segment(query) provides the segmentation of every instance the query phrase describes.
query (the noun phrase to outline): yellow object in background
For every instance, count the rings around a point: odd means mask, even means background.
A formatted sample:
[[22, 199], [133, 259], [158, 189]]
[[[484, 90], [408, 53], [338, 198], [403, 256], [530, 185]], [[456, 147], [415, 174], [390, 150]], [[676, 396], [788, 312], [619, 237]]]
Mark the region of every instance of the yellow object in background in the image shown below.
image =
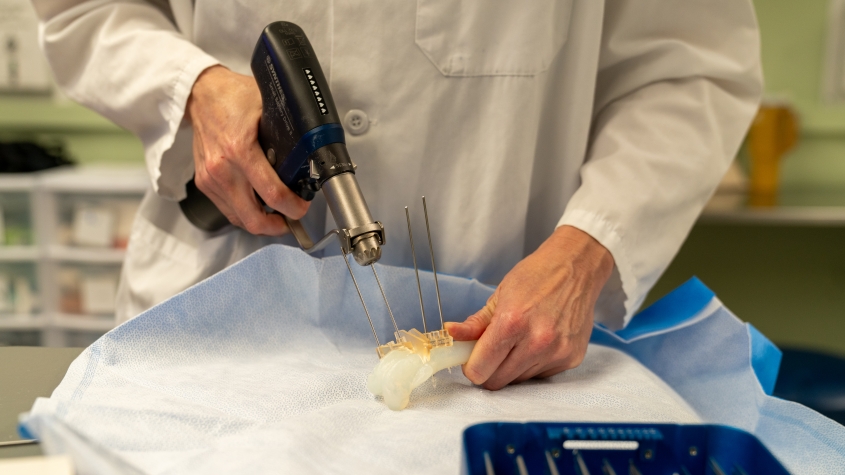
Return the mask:
[[790, 107], [784, 104], [764, 103], [760, 107], [756, 117], [749, 130], [748, 141], [750, 160], [749, 205], [764, 207], [776, 205], [780, 181], [780, 163], [784, 154], [794, 147], [798, 138], [798, 120], [796, 115]]

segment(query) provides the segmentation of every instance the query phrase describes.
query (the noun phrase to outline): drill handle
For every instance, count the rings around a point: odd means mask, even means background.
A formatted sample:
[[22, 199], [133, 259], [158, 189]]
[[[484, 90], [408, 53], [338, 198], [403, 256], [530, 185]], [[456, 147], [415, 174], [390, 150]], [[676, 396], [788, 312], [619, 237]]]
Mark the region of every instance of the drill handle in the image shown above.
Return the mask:
[[[310, 201], [326, 180], [343, 173], [354, 173], [354, 167], [346, 149], [344, 135], [328, 84], [308, 39], [301, 28], [290, 22], [273, 22], [264, 29], [256, 45], [251, 61], [251, 66], [262, 100], [262, 116], [259, 123], [258, 140], [269, 162], [285, 185], [305, 200]], [[229, 222], [208, 197], [201, 192], [193, 179], [186, 186], [187, 197], [179, 203], [183, 213], [198, 228], [208, 231], [218, 231]]]
[[353, 172], [353, 166], [345, 146], [345, 138], [327, 81], [309, 41], [302, 29], [295, 24], [280, 21], [272, 23], [265, 28], [254, 50], [251, 67], [262, 97], [263, 111], [259, 127], [259, 141], [269, 161], [277, 172], [282, 182], [305, 200], [311, 200], [326, 180], [341, 173]]

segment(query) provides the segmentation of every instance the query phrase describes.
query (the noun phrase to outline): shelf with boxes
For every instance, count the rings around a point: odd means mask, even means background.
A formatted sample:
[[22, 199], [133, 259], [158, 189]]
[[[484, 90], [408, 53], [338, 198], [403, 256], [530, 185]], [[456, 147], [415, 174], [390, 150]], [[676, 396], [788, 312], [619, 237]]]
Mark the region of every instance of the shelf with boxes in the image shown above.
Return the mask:
[[115, 325], [115, 298], [120, 270], [135, 213], [149, 183], [145, 170], [136, 168], [83, 168], [49, 170], [36, 174], [0, 176], [0, 344], [42, 344], [48, 346], [78, 346], [87, 344]]
[[745, 190], [718, 192], [713, 196], [698, 220], [699, 224], [711, 224], [788, 226], [845, 228], [845, 189], [818, 187], [814, 189], [785, 189], [780, 191], [773, 202], [766, 206], [750, 206], [748, 194]]
[[36, 343], [45, 323], [38, 296], [38, 283], [37, 274], [39, 253], [35, 240], [32, 201], [36, 180], [33, 176], [6, 176], [0, 176], [0, 239], [0, 333], [0, 344], [29, 344]]

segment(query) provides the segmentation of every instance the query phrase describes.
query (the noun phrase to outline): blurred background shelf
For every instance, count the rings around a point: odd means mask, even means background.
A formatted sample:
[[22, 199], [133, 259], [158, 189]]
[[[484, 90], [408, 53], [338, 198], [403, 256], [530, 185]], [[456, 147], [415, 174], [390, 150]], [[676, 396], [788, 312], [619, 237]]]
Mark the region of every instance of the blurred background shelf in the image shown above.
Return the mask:
[[88, 331], [100, 333], [104, 333], [115, 327], [115, 319], [113, 316], [107, 317], [84, 315], [57, 313], [52, 320], [51, 325], [57, 328], [63, 329]]
[[35, 182], [35, 177], [31, 176], [28, 174], [0, 174], [0, 191], [5, 192], [15, 191], [20, 192], [28, 192], [34, 188]]
[[136, 167], [76, 167], [59, 169], [43, 172], [38, 185], [45, 191], [55, 193], [113, 194], [143, 194], [149, 186], [149, 179], [145, 169]]
[[39, 250], [37, 246], [33, 245], [25, 245], [23, 246], [0, 246], [0, 262], [19, 262], [34, 261], [39, 258]]
[[6, 230], [0, 233], [6, 245], [0, 245], [0, 311], [15, 312], [22, 315], [0, 315], [0, 345], [85, 346], [115, 326], [114, 301], [120, 270], [125, 256], [125, 247], [137, 206], [150, 184], [144, 167], [88, 167], [62, 168], [29, 174], [0, 174], [0, 214]]
[[124, 249], [102, 248], [76, 247], [60, 245], [52, 245], [47, 248], [46, 256], [51, 260], [82, 263], [105, 264], [121, 264], [125, 256]]
[[743, 194], [732, 194], [718, 195], [713, 198], [698, 220], [699, 224], [773, 225], [778, 226], [801, 226], [840, 227], [845, 226], [845, 189], [834, 188], [811, 190], [782, 190], [779, 195], [777, 204], [770, 207], [754, 207], [746, 205], [748, 198]]
[[757, 209], [749, 208], [733, 210], [709, 211], [703, 213], [698, 222], [702, 224], [736, 224], [759, 225], [786, 225], [809, 226], [845, 226], [845, 207], [779, 207], [771, 209]]
[[9, 330], [36, 330], [44, 328], [46, 320], [42, 315], [0, 315], [0, 329]]

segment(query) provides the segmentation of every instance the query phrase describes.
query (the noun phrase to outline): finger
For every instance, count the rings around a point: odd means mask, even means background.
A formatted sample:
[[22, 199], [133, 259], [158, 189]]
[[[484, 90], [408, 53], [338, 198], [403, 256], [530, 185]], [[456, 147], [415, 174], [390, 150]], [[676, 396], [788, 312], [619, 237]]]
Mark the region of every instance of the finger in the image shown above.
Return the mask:
[[576, 367], [580, 364], [583, 358], [576, 350], [563, 359], [559, 358], [555, 358], [549, 363], [544, 365], [538, 364], [532, 367], [514, 380], [514, 384], [520, 382], [533, 378], [547, 378]]
[[537, 375], [543, 367], [538, 363], [533, 365], [510, 383], [513, 384], [520, 383], [533, 378], [537, 376]]
[[573, 369], [579, 366], [583, 361], [586, 355], [587, 349], [586, 344], [582, 347], [576, 347], [564, 358], [554, 360], [547, 365], [547, 367], [538, 372], [537, 377], [546, 378], [567, 370]]
[[486, 332], [479, 340], [472, 352], [468, 361], [463, 367], [463, 374], [474, 384], [483, 386], [507, 356], [512, 348], [513, 342], [509, 341], [498, 341], [490, 337]]
[[496, 307], [498, 293], [494, 292], [488, 300], [483, 308], [469, 317], [463, 322], [449, 322], [445, 323], [446, 330], [453, 339], [460, 341], [465, 341], [478, 340], [489, 325]]
[[556, 375], [573, 368], [569, 365], [557, 365], [539, 372], [533, 377], [540, 378], [548, 378]]
[[249, 151], [250, 158], [246, 161], [247, 165], [243, 171], [246, 178], [259, 195], [269, 207], [293, 219], [301, 219], [308, 210], [310, 203], [298, 196], [284, 184], [266, 159], [263, 152], [256, 141]]
[[[237, 214], [226, 199], [217, 192], [218, 185], [204, 167], [204, 160], [198, 160], [195, 164], [195, 184], [200, 191], [207, 197], [208, 197], [217, 208], [228, 220], [232, 224], [239, 227], [243, 226]], [[195, 140], [194, 150], [195, 155], [202, 154], [202, 150], [197, 145], [197, 140]]]
[[576, 368], [583, 361], [584, 355], [580, 352], [577, 351], [572, 353], [567, 357], [563, 359], [557, 359], [549, 363], [538, 371], [535, 377], [540, 378], [547, 378], [568, 370]]
[[213, 190], [203, 191], [203, 192], [212, 202], [217, 208], [228, 220], [233, 225], [240, 227], [244, 227], [237, 214], [227, 201], [216, 194]]
[[256, 197], [251, 185], [244, 180], [235, 185], [231, 196], [228, 197], [232, 207], [242, 225], [241, 227], [252, 234], [257, 235], [279, 236], [287, 232], [287, 227], [283, 217], [277, 214], [267, 214], [262, 206]]
[[[509, 354], [515, 345], [521, 338], [521, 333], [508, 328], [514, 324], [506, 322], [510, 319], [497, 313], [492, 322], [478, 340], [464, 368], [464, 374], [475, 384], [484, 385]], [[502, 324], [503, 320], [507, 323]]]
[[514, 347], [507, 356], [495, 370], [483, 385], [486, 389], [493, 390], [497, 390], [502, 388], [513, 382], [518, 378], [533, 368], [539, 371], [539, 365], [536, 352], [532, 352], [527, 344], [522, 343]]
[[287, 233], [288, 229], [283, 217], [275, 214], [269, 215], [256, 197], [252, 186], [241, 173], [240, 169], [229, 161], [221, 158], [216, 160], [203, 160], [202, 164], [203, 168], [196, 170], [196, 185], [206, 194], [231, 223], [246, 230], [252, 234], [277, 236]]

